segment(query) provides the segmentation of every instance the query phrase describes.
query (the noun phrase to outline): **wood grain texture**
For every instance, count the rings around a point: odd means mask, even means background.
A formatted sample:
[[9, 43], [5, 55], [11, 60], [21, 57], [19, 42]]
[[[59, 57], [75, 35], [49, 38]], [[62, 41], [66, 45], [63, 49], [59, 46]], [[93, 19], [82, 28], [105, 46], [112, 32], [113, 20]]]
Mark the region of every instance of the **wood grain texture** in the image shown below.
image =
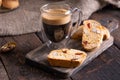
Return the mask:
[[[0, 55], [0, 78], [1, 80], [9, 80], [9, 78], [5, 69], [4, 64], [2, 63], [1, 55]], [[3, 43], [3, 40], [4, 40], [3, 38], [0, 38], [0, 42], [2, 42], [0, 43], [0, 47], [2, 46], [1, 43]], [[0, 53], [0, 54], [2, 54]]]
[[119, 69], [120, 65], [120, 50], [116, 47], [113, 45], [113, 46], [109, 48], [109, 49], [104, 52], [103, 53], [103, 54], [99, 56], [88, 65], [81, 70], [75, 75], [71, 78], [73, 78], [73, 80], [119, 80], [120, 78], [120, 67]]
[[5, 69], [3, 64], [2, 63], [0, 58], [0, 80], [9, 80], [9, 78]]

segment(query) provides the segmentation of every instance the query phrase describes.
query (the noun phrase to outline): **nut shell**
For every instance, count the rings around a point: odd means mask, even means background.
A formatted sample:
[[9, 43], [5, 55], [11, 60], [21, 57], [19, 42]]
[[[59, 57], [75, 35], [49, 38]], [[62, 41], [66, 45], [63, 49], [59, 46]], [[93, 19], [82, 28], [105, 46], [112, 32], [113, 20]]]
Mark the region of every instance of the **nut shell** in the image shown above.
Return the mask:
[[7, 43], [3, 45], [0, 49], [0, 52], [5, 53], [13, 50], [14, 48], [15, 50], [16, 44], [15, 42], [7, 42]]

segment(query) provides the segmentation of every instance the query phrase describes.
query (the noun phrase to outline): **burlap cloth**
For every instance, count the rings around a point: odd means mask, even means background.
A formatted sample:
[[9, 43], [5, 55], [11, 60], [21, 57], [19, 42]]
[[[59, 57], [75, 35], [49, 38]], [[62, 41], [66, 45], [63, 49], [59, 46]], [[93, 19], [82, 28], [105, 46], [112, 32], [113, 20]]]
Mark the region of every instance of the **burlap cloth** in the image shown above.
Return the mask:
[[[29, 33], [35, 32], [39, 32], [41, 30], [40, 15], [40, 7], [45, 4], [47, 3], [51, 3], [57, 1], [55, 0], [20, 0], [20, 7], [18, 9], [5, 13], [0, 13], [0, 36], [9, 35], [17, 35]], [[79, 7], [83, 13], [82, 20], [89, 18], [90, 15], [94, 12], [100, 9], [101, 8], [102, 8], [109, 3], [114, 5], [118, 7], [119, 9], [120, 7], [120, 0], [67, 0], [65, 1], [73, 7]], [[61, 0], [57, 0], [59, 1]]]

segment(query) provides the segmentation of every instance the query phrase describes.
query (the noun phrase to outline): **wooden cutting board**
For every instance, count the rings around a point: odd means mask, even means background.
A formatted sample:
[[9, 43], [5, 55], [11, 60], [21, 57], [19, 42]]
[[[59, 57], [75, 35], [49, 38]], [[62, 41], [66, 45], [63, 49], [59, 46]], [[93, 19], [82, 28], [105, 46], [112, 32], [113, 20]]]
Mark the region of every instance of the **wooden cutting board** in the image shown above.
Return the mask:
[[[87, 52], [88, 55], [86, 59], [83, 64], [78, 66], [79, 67], [71, 68], [66, 68], [54, 67], [50, 66], [50, 64], [48, 62], [47, 57], [48, 53], [52, 50], [48, 48], [46, 44], [44, 44], [40, 47], [36, 48], [37, 49], [30, 51], [32, 52], [27, 53], [26, 58], [26, 63], [30, 64], [28, 65], [33, 65], [49, 73], [61, 78], [66, 78], [70, 77], [76, 73], [80, 70], [86, 65], [93, 60], [104, 51], [110, 47], [113, 43], [114, 42], [114, 38], [111, 36], [109, 40], [107, 40], [103, 41], [103, 42], [99, 49], [95, 49], [95, 50], [91, 52]], [[110, 32], [111, 32], [116, 29], [118, 28], [118, 24], [117, 20], [115, 20], [112, 18], [107, 17], [105, 18], [106, 17], [102, 18], [104, 17], [99, 17], [99, 20], [98, 21], [103, 25], [108, 28]], [[79, 41], [70, 40], [68, 46], [67, 44], [68, 48], [72, 48], [82, 50], [81, 42]], [[37, 33], [40, 38], [40, 40], [41, 38], [44, 43], [45, 41], [46, 40], [42, 38], [41, 33], [40, 31], [39, 33]]]
[[[43, 46], [39, 47], [36, 49], [30, 52], [26, 55], [26, 62], [30, 64], [31, 65], [33, 65], [42, 69], [50, 73], [51, 74], [52, 74], [61, 78], [67, 78], [71, 76], [77, 72], [90, 62], [94, 59], [104, 51], [110, 47], [113, 43], [114, 40], [112, 36], [111, 36], [109, 40], [107, 40], [103, 41], [103, 42], [100, 48], [96, 49], [91, 52], [87, 52], [87, 57], [83, 64], [78, 66], [74, 68], [67, 68], [53, 67], [50, 65], [47, 59], [47, 56], [51, 50], [51, 49], [48, 48], [46, 44], [43, 44]], [[68, 48], [70, 48], [78, 49], [82, 50], [81, 42], [79, 41], [70, 40], [68, 46], [67, 44]]]

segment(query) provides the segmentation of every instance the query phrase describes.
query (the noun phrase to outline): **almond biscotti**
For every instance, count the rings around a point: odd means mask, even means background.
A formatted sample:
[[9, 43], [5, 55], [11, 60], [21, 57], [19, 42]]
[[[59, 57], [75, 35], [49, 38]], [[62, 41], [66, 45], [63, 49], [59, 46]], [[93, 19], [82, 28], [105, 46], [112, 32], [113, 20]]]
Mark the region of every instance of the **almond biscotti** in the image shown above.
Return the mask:
[[[102, 25], [98, 22], [94, 20], [85, 20], [83, 23], [83, 25], [79, 26], [78, 29], [74, 30], [73, 34], [71, 36], [72, 39], [82, 39], [83, 32], [83, 28], [85, 25], [85, 23], [90, 22], [91, 23], [96, 26], [100, 26]], [[93, 23], [94, 23], [95, 24], [93, 24]]]
[[108, 29], [106, 27], [102, 26], [103, 30], [103, 40], [106, 40], [110, 38], [110, 33]]
[[86, 58], [87, 54], [83, 51], [78, 50], [74, 49], [58, 49], [60, 50], [55, 50], [51, 51], [48, 55], [48, 60], [51, 66], [64, 67], [75, 67], [83, 63], [83, 62]]
[[19, 0], [2, 0], [2, 6], [9, 9], [14, 9], [18, 7], [19, 7]]
[[71, 38], [76, 40], [80, 39], [81, 41], [82, 37], [83, 29], [84, 25], [80, 25], [82, 26], [79, 26], [77, 30], [76, 30], [71, 34]]
[[79, 40], [79, 39], [82, 40], [82, 43], [85, 50], [90, 51], [94, 49], [99, 47], [103, 40], [106, 40], [110, 38], [110, 33], [108, 29], [100, 24], [100, 23], [94, 20], [85, 20], [83, 23], [83, 25], [79, 26], [77, 30], [75, 30], [73, 34], [71, 36], [72, 39]]
[[88, 20], [84, 21], [83, 25], [84, 23], [83, 31], [82, 40], [82, 44], [85, 50], [90, 51], [96, 48], [100, 47], [101, 44], [103, 40], [103, 30], [101, 29], [103, 29], [100, 23], [97, 22], [93, 20]]
[[[71, 35], [71, 38], [77, 40], [81, 40], [82, 39], [83, 29], [84, 25], [80, 25], [82, 26], [79, 26], [77, 30]], [[102, 26], [103, 30], [102, 28], [103, 34], [103, 40], [106, 40], [110, 38], [110, 33], [108, 29], [106, 27]]]

